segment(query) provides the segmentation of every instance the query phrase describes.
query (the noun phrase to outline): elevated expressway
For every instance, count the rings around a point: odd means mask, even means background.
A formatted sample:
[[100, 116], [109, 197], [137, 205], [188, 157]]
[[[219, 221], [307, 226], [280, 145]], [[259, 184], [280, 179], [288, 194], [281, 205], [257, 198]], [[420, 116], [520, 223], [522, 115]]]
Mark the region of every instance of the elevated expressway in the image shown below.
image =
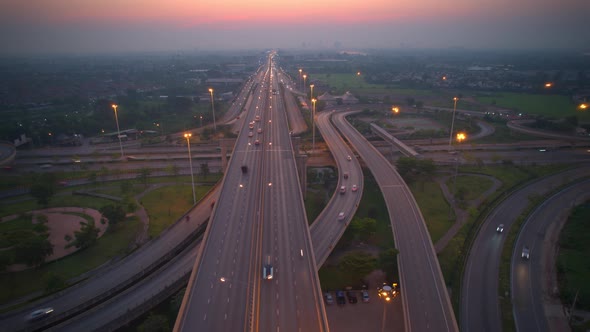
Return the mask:
[[[244, 331], [249, 330], [274, 331], [324, 331], [328, 330], [312, 249], [302, 197], [295, 166], [295, 161], [283, 104], [271, 92], [278, 87], [271, 55], [264, 80], [255, 96], [259, 101], [256, 108], [249, 109], [248, 121], [255, 120], [254, 137], [248, 137], [249, 131], [244, 129], [239, 134], [234, 152], [222, 184], [222, 190], [208, 227], [202, 249], [196, 261], [174, 331]], [[271, 264], [274, 270], [272, 279], [262, 280], [262, 268]], [[248, 167], [248, 173], [242, 173], [239, 168], [244, 165]]]
[[337, 112], [331, 117], [334, 125], [350, 143], [368, 166], [380, 187], [389, 212], [395, 243], [398, 250], [398, 265], [400, 276], [400, 284], [403, 289], [401, 293], [404, 309], [404, 321], [406, 331], [458, 331], [458, 327], [434, 249], [422, 215], [408, 187], [392, 165], [351, 125], [345, 120], [345, 116], [358, 111]]

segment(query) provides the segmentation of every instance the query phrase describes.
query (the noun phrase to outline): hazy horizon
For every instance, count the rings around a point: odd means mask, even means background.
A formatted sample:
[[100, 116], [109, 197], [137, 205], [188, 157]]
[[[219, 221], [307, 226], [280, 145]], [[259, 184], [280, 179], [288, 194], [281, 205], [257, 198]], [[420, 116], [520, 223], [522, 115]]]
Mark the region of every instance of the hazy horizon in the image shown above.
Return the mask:
[[446, 48], [492, 49], [590, 49], [590, 21], [584, 17], [590, 10], [590, 0], [521, 0], [516, 3], [511, 0], [488, 2], [468, 0], [452, 0], [443, 4], [435, 0], [424, 0], [418, 3], [407, 0], [394, 3], [390, 0], [348, 1], [328, 0], [315, 4], [310, 0], [285, 2], [264, 0], [239, 1], [235, 0], [221, 0], [212, 5], [188, 0], [177, 0], [165, 2], [153, 0], [111, 0], [97, 1], [55, 0], [33, 1], [0, 0], [0, 41], [3, 45], [0, 54], [73, 53], [112, 53], [193, 50], [214, 50], [286, 48], [321, 49], [361, 49], [372, 48], [431, 49]]

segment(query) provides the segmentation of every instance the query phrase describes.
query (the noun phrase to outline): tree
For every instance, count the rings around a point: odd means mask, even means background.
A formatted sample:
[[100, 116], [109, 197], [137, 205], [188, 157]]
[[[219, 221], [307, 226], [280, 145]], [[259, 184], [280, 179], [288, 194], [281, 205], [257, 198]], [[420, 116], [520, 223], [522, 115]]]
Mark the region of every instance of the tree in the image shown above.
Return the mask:
[[30, 193], [37, 201], [39, 205], [47, 206], [55, 192], [55, 188], [52, 184], [41, 182], [37, 182], [30, 187]]
[[83, 249], [88, 247], [95, 243], [98, 237], [100, 230], [95, 226], [94, 222], [81, 222], [81, 229], [74, 232], [75, 239], [70, 243], [66, 245], [66, 248], [73, 246], [80, 249]]
[[59, 290], [63, 288], [67, 285], [66, 280], [61, 276], [53, 272], [49, 272], [45, 279], [45, 291], [46, 293], [50, 293]]
[[144, 167], [139, 170], [139, 175], [136, 177], [145, 185], [143, 186], [147, 186], [148, 181], [151, 174], [151, 170], [147, 168]]
[[138, 328], [138, 332], [166, 332], [170, 331], [169, 323], [167, 317], [163, 315], [158, 315], [150, 314], [141, 324]]
[[23, 262], [30, 266], [35, 266], [39, 265], [44, 262], [46, 257], [51, 255], [53, 252], [53, 245], [49, 241], [46, 236], [36, 235], [38, 236], [31, 236], [24, 239], [19, 243], [17, 244], [15, 249], [16, 261]]
[[398, 250], [394, 248], [390, 248], [380, 252], [378, 259], [378, 264], [382, 270], [386, 272], [389, 280], [391, 281], [392, 277], [398, 275], [397, 268], [397, 260]]
[[108, 205], [104, 206], [99, 210], [103, 216], [109, 220], [109, 225], [114, 225], [124, 220], [126, 215], [126, 214], [123, 208], [119, 205], [115, 205], [111, 204], [112, 205]]
[[200, 165], [201, 171], [201, 173], [204, 179], [208, 176], [210, 172], [209, 168], [208, 163], [203, 163]]

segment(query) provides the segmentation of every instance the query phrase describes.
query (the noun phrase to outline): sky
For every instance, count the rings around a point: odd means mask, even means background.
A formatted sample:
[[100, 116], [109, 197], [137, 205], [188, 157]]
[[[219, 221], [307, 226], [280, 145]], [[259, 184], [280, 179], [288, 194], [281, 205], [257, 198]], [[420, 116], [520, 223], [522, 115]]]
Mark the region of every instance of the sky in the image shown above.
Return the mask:
[[586, 17], [590, 12], [590, 0], [218, 0], [209, 2], [198, 0], [0, 0], [0, 54], [95, 53], [191, 50], [218, 50], [275, 48], [338, 49], [381, 48], [441, 48], [506, 49], [565, 48], [590, 49], [590, 20]]

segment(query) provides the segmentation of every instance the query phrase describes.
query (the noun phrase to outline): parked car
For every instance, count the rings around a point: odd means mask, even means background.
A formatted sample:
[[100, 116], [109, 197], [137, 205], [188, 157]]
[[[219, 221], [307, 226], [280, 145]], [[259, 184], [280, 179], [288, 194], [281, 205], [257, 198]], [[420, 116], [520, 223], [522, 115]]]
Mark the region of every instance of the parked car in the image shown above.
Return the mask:
[[327, 305], [332, 305], [334, 302], [332, 295], [328, 292], [327, 291], [324, 295], [324, 298]]
[[337, 303], [338, 305], [342, 305], [346, 304], [346, 302], [345, 293], [342, 291], [337, 291], [336, 293], [336, 297]]
[[348, 291], [346, 295], [347, 295], [348, 298], [348, 302], [353, 304], [358, 302], [357, 296], [356, 296], [355, 292], [351, 291]]
[[369, 296], [368, 291], [364, 290], [362, 292], [362, 302], [367, 303], [369, 302]]

